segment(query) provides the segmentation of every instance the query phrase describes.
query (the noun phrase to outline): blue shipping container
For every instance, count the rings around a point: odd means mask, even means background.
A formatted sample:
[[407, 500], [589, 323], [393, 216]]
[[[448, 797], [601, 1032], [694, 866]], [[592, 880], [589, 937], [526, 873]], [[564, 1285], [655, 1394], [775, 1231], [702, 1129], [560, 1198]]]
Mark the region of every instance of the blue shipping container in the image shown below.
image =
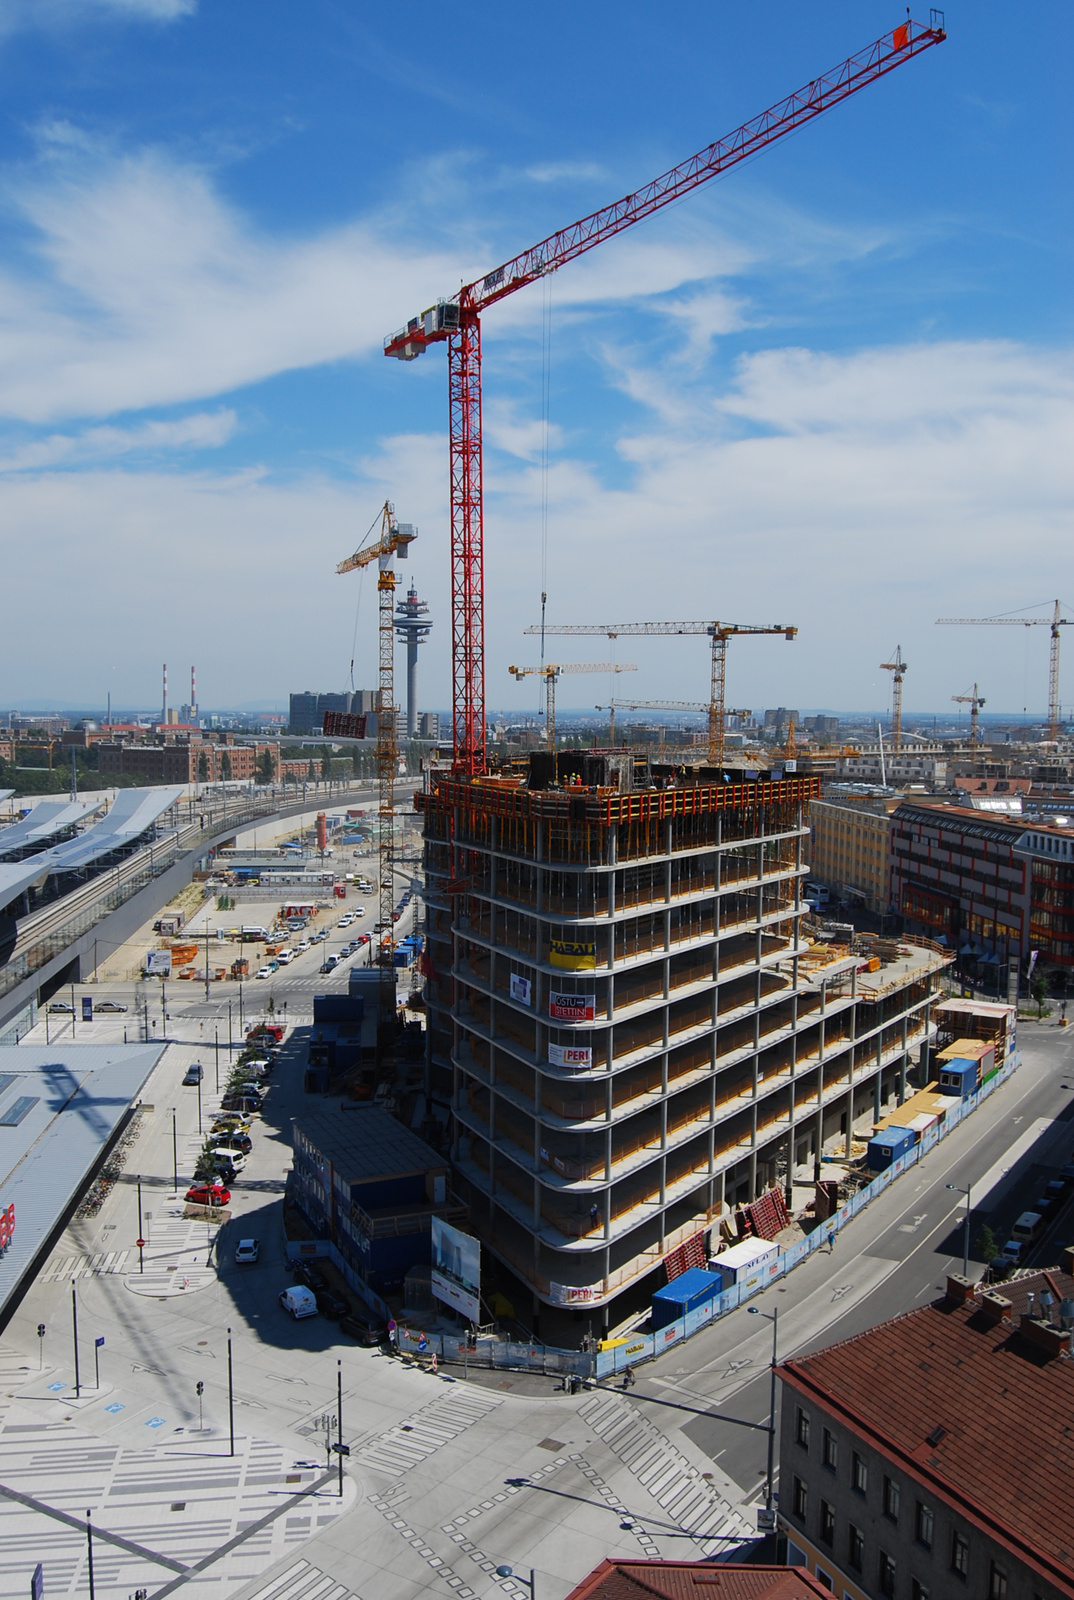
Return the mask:
[[651, 1319], [653, 1330], [657, 1331], [682, 1317], [722, 1292], [723, 1281], [721, 1276], [698, 1268], [691, 1268], [653, 1295]]
[[917, 1137], [912, 1130], [894, 1126], [890, 1126], [869, 1141], [867, 1156], [867, 1164], [872, 1171], [881, 1171], [885, 1169], [914, 1146]]

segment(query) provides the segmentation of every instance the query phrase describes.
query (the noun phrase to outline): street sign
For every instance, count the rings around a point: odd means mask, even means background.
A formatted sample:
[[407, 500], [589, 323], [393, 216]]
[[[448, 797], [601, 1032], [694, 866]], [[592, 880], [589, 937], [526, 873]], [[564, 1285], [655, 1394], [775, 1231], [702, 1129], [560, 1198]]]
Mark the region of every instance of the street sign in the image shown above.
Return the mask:
[[95, 1344], [98, 1349], [105, 1345], [105, 1336], [100, 1336], [95, 1339]]
[[146, 1241], [144, 1238], [138, 1238], [136, 1241], [136, 1246], [140, 1249], [144, 1248]]
[[33, 1573], [31, 1583], [31, 1600], [42, 1600], [43, 1594], [43, 1564], [39, 1562], [36, 1566]]
[[93, 997], [88, 995], [83, 995], [81, 998], [82, 1022], [92, 1022], [93, 1018]]

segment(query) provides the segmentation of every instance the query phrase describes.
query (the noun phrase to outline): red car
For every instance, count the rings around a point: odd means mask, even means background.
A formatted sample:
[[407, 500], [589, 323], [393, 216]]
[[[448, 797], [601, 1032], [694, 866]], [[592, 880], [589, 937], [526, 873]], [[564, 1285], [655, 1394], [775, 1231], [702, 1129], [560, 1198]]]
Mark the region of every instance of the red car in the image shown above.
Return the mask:
[[185, 1198], [187, 1203], [205, 1206], [225, 1206], [230, 1202], [231, 1196], [230, 1190], [221, 1184], [196, 1184], [187, 1191]]
[[285, 1031], [283, 1025], [262, 1023], [255, 1025], [247, 1030], [246, 1037], [247, 1041], [256, 1040], [266, 1040], [270, 1038], [277, 1044], [281, 1043]]

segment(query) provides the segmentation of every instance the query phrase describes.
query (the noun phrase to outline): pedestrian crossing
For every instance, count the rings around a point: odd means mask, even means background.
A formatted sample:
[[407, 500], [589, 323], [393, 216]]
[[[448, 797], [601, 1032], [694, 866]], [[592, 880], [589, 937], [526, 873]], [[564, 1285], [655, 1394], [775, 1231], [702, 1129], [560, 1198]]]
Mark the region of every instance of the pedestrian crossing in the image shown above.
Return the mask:
[[107, 1253], [101, 1252], [87, 1256], [83, 1254], [52, 1257], [41, 1276], [42, 1282], [68, 1281], [82, 1277], [122, 1273], [126, 1271], [128, 1261], [133, 1252], [129, 1249]]
[[587, 1401], [579, 1410], [588, 1427], [610, 1448], [673, 1521], [707, 1555], [726, 1554], [743, 1541], [755, 1539], [755, 1529], [668, 1440], [665, 1435], [624, 1400], [614, 1396], [603, 1396]]
[[413, 1414], [406, 1420], [361, 1447], [356, 1453], [358, 1460], [368, 1467], [392, 1477], [400, 1477], [481, 1420], [502, 1401], [486, 1392], [455, 1384], [451, 1391]]
[[358, 1600], [347, 1586], [340, 1584], [307, 1561], [299, 1559], [283, 1572], [248, 1596], [245, 1600]]

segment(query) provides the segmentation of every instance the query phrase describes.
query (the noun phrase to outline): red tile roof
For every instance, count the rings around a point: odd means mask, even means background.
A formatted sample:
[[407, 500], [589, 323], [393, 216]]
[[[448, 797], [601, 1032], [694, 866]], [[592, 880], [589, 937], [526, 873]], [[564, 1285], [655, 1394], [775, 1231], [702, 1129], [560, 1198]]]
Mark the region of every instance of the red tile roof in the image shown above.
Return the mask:
[[567, 1596], [567, 1600], [694, 1600], [832, 1600], [831, 1593], [803, 1568], [774, 1567], [702, 1562], [605, 1560]]
[[1018, 1328], [1034, 1294], [1034, 1311], [1045, 1289], [1058, 1301], [1074, 1296], [1074, 1277], [1056, 1269], [997, 1284], [996, 1292], [1012, 1303], [1011, 1321], [990, 1322], [979, 1296], [959, 1305], [947, 1297], [808, 1356], [787, 1361], [779, 1372], [796, 1391], [814, 1399], [888, 1457], [1069, 1595], [1074, 1595], [1074, 1526], [1071, 1519], [1071, 1484], [1074, 1480], [1074, 1358], [1048, 1353]]

